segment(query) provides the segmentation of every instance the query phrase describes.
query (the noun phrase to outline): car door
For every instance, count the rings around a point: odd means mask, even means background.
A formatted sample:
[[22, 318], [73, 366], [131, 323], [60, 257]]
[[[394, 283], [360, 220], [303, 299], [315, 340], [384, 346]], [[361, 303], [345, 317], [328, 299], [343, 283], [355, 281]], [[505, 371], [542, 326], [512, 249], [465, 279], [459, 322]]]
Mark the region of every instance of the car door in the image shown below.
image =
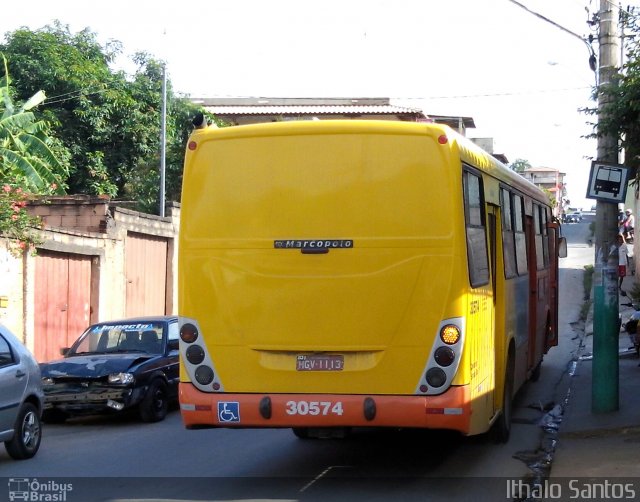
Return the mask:
[[28, 380], [28, 374], [20, 362], [17, 351], [13, 350], [11, 346], [0, 330], [0, 441], [4, 441], [11, 432], [13, 428], [16, 417]]

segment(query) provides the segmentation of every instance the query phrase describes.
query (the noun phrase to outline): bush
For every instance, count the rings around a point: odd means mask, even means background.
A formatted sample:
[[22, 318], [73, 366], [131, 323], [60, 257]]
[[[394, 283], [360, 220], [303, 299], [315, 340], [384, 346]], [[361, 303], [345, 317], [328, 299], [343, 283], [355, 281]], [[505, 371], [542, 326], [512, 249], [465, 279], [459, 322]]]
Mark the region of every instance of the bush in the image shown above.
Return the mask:
[[35, 231], [35, 229], [43, 227], [40, 218], [29, 215], [26, 209], [29, 199], [29, 195], [20, 188], [12, 186], [8, 184], [4, 184], [0, 190], [0, 234], [10, 239], [9, 250], [16, 256], [20, 256], [22, 252], [28, 249], [35, 253], [35, 246], [43, 241]]

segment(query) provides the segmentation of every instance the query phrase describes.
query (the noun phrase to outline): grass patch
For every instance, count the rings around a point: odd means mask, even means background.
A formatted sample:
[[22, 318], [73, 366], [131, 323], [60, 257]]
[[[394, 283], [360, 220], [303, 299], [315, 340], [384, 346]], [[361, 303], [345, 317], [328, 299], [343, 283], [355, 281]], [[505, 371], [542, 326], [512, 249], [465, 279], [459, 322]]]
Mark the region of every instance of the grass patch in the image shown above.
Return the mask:
[[586, 321], [588, 314], [592, 304], [591, 292], [593, 284], [594, 266], [592, 265], [585, 265], [584, 268], [583, 280], [584, 302], [581, 307], [580, 312], [580, 320]]

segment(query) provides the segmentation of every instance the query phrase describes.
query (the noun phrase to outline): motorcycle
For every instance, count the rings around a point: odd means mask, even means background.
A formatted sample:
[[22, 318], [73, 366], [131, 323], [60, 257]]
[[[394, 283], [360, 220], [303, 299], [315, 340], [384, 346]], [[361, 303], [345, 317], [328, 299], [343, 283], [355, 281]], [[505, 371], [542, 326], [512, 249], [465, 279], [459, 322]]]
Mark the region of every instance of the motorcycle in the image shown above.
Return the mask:
[[624, 329], [628, 334], [631, 342], [635, 351], [637, 357], [640, 357], [640, 330], [638, 325], [640, 321], [640, 305], [633, 303], [627, 303], [621, 305], [630, 306], [634, 308], [634, 312], [630, 317], [624, 324]]

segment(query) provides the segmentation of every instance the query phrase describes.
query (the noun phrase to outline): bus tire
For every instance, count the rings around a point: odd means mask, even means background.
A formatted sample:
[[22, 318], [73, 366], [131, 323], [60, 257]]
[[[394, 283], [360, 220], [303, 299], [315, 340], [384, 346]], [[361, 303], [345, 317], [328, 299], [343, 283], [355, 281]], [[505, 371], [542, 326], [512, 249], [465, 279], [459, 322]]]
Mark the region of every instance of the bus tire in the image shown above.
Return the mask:
[[529, 379], [533, 382], [537, 382], [539, 379], [541, 375], [542, 363], [542, 358], [538, 363], [533, 370]]
[[309, 430], [308, 428], [304, 427], [295, 427], [291, 429], [293, 430], [292, 431], [295, 436], [300, 439], [310, 439]]
[[493, 425], [492, 434], [494, 442], [499, 443], [507, 443], [510, 437], [513, 406], [514, 365], [513, 356], [510, 354], [505, 374], [505, 379], [503, 389], [503, 405], [500, 414]]

